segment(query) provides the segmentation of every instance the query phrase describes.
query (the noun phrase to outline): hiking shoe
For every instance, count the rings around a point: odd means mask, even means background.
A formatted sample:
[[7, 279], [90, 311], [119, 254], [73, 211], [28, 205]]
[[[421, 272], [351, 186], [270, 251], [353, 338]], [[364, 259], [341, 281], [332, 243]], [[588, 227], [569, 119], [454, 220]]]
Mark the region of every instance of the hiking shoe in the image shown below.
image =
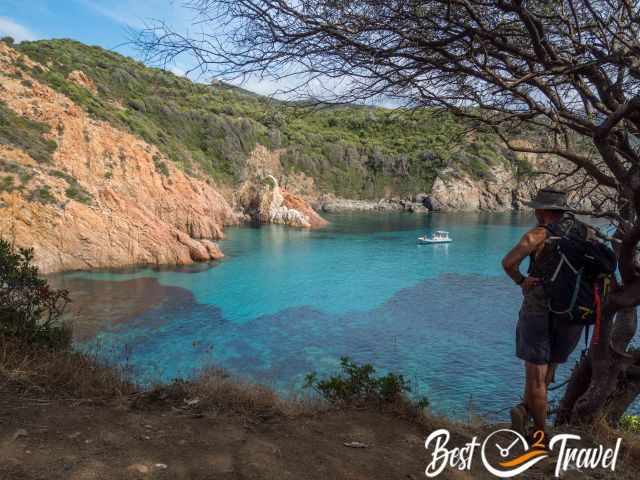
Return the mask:
[[526, 438], [527, 435], [528, 411], [525, 405], [521, 403], [511, 409], [510, 413], [511, 419], [511, 429], [519, 433]]

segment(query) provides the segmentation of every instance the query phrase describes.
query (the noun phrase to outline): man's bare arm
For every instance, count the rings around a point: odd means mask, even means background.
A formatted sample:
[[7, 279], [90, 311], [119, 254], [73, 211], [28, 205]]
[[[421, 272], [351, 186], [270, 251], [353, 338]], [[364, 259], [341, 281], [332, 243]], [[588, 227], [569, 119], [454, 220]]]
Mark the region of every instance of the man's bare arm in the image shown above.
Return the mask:
[[542, 227], [536, 227], [526, 233], [511, 251], [509, 251], [502, 261], [502, 266], [509, 277], [513, 279], [515, 283], [522, 284], [525, 277], [519, 272], [519, 266], [526, 257], [537, 251], [544, 242], [546, 238], [546, 230]]

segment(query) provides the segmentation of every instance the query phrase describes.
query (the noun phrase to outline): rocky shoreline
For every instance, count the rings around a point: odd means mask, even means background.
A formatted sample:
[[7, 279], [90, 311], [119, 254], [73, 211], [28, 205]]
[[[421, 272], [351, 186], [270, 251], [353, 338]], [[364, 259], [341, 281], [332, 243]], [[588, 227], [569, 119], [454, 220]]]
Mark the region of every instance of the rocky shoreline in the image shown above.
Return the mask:
[[[520, 173], [515, 166], [503, 164], [492, 165], [481, 177], [472, 177], [469, 173], [448, 168], [439, 172], [429, 193], [417, 193], [403, 198], [397, 196], [375, 200], [346, 199], [329, 194], [322, 194], [309, 200], [312, 206], [319, 212], [333, 213], [354, 211], [359, 212], [411, 212], [418, 213], [441, 212], [494, 212], [527, 211], [526, 202], [531, 199], [538, 189], [552, 183], [551, 174], [527, 175]], [[531, 154], [525, 159], [534, 170], [550, 172], [561, 171], [562, 166], [557, 159], [548, 156]]]
[[[218, 184], [199, 171], [187, 172], [176, 165], [155, 145], [148, 143], [122, 127], [94, 117], [72, 99], [37, 80], [32, 74], [37, 69], [44, 71], [49, 67], [35, 63], [0, 41], [0, 102], [9, 114], [25, 119], [32, 130], [38, 131], [28, 148], [21, 144], [0, 144], [0, 229], [16, 246], [34, 249], [35, 262], [43, 273], [125, 267], [133, 265], [186, 265], [223, 258], [216, 241], [224, 238], [224, 227], [240, 223], [279, 224], [300, 228], [318, 228], [327, 224], [321, 213], [354, 212], [406, 212], [425, 214], [434, 211], [503, 211], [520, 210], [538, 188], [547, 184], [549, 177], [524, 175], [518, 170], [519, 162], [487, 162], [485, 170], [472, 176], [464, 169], [445, 168], [438, 171], [429, 193], [400, 194], [390, 191], [387, 198], [376, 200], [347, 199], [319, 190], [313, 178], [302, 172], [285, 168], [280, 158], [284, 151], [257, 145], [243, 166], [241, 185]], [[519, 159], [535, 171], [558, 172], [557, 159], [531, 154]], [[83, 71], [73, 70], [67, 79], [89, 96], [96, 94], [96, 87]]]
[[396, 197], [389, 198], [385, 198], [378, 200], [364, 200], [348, 199], [330, 196], [323, 196], [316, 200], [311, 202], [312, 206], [316, 211], [328, 213], [351, 212], [396, 212], [429, 213], [431, 204], [429, 197], [425, 194], [420, 194], [412, 198], [404, 199]]

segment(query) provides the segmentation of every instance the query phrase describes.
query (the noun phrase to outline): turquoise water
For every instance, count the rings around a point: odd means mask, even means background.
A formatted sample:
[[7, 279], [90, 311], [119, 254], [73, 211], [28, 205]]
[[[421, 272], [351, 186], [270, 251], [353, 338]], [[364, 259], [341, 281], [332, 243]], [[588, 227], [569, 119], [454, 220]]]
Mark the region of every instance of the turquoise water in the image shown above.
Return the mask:
[[[520, 289], [505, 277], [499, 260], [533, 223], [533, 217], [511, 214], [443, 214], [424, 215], [396, 214], [346, 214], [327, 216], [329, 227], [309, 232], [276, 226], [231, 228], [221, 245], [227, 257], [210, 268], [143, 269], [125, 273], [101, 272], [67, 274], [55, 280], [81, 299], [74, 307], [77, 315], [91, 311], [98, 320], [78, 341], [81, 348], [96, 348], [110, 360], [131, 366], [138, 381], [150, 382], [191, 375], [204, 365], [215, 364], [235, 374], [286, 391], [299, 389], [306, 373], [314, 370], [323, 373], [336, 371], [340, 356], [347, 355], [360, 362], [371, 362], [382, 371], [402, 372], [412, 383], [415, 394], [428, 396], [434, 410], [462, 418], [470, 409], [478, 413], [496, 412], [518, 401], [523, 383], [521, 362], [514, 355], [514, 331], [521, 298]], [[455, 240], [452, 244], [416, 245], [416, 238], [426, 230], [447, 229]], [[559, 379], [565, 379], [573, 359], [559, 371]]]

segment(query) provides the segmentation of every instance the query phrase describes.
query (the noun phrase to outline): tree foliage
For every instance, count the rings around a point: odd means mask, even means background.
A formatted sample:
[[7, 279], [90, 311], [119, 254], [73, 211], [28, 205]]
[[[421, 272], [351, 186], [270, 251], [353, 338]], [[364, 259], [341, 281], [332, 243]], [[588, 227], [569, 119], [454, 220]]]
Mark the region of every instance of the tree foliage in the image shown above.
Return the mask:
[[37, 267], [32, 264], [33, 251], [25, 249], [16, 250], [8, 241], [0, 239], [0, 337], [9, 337], [15, 340], [29, 344], [36, 344], [57, 349], [69, 348], [71, 339], [70, 329], [60, 320], [69, 299], [67, 290], [52, 289], [46, 280], [39, 276]]

